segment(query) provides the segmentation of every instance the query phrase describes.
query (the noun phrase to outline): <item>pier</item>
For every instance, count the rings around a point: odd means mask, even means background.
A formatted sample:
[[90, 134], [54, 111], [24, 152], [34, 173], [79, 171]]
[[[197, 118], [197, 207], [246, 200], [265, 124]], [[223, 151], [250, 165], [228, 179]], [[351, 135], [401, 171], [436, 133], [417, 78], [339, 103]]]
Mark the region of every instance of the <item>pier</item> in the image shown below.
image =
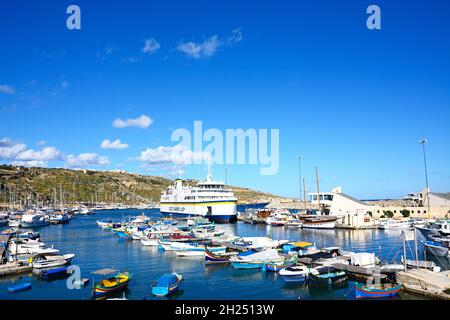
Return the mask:
[[450, 300], [450, 294], [445, 293], [444, 291], [450, 289], [450, 271], [436, 273], [425, 269], [412, 269], [405, 272], [398, 272], [397, 277], [397, 282], [402, 284], [407, 292], [423, 295], [430, 298], [445, 300]]

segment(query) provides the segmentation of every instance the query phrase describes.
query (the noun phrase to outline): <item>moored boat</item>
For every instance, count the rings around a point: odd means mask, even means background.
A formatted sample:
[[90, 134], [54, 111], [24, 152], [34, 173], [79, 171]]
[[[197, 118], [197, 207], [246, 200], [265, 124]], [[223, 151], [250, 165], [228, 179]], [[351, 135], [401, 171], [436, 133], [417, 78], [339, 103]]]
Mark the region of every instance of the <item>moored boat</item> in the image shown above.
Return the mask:
[[152, 292], [155, 296], [160, 297], [166, 296], [171, 294], [178, 290], [178, 289], [180, 285], [183, 281], [183, 276], [176, 273], [171, 273], [173, 274], [167, 274], [163, 276], [157, 281], [152, 285]]
[[280, 270], [279, 275], [283, 277], [282, 278], [286, 284], [297, 283], [304, 283], [307, 279], [309, 272], [309, 268], [303, 265], [298, 265], [300, 266], [296, 266], [290, 267]]
[[[114, 276], [110, 278], [102, 280], [98, 282], [95, 282], [92, 294], [94, 298], [106, 295], [112, 293], [123, 291], [127, 288], [129, 283], [132, 278], [132, 274], [127, 271], [122, 273], [118, 273]], [[93, 273], [96, 274], [105, 275], [112, 274], [117, 272], [117, 270], [111, 269], [105, 269], [103, 270], [99, 270]]]
[[70, 264], [72, 260], [75, 256], [75, 254], [68, 254], [60, 256], [54, 255], [47, 255], [41, 254], [36, 256], [36, 257], [32, 259], [32, 267], [35, 269], [39, 269], [55, 267], [62, 266], [68, 264]]
[[343, 285], [347, 284], [348, 278], [348, 274], [344, 271], [340, 271], [330, 267], [319, 267], [311, 270], [308, 276], [308, 280], [310, 284], [322, 286], [334, 286]]
[[403, 290], [403, 286], [399, 285], [387, 284], [367, 285], [359, 283], [355, 283], [356, 299], [362, 299], [367, 298], [372, 299], [390, 297], [398, 295]]

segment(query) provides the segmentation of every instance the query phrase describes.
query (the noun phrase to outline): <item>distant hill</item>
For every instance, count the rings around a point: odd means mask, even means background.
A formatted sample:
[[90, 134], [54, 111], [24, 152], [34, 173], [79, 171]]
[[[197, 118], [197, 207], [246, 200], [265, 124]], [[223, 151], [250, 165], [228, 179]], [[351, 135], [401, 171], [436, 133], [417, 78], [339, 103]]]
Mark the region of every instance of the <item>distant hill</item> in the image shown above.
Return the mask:
[[[60, 201], [61, 195], [65, 202], [93, 202], [135, 204], [145, 204], [159, 201], [160, 193], [171, 184], [172, 180], [156, 176], [149, 176], [118, 171], [73, 170], [57, 168], [29, 168], [6, 165], [0, 165], [0, 203], [5, 203], [21, 199], [23, 204], [26, 198], [32, 203], [37, 199], [41, 202], [47, 203], [53, 201]], [[240, 203], [252, 203], [267, 202], [274, 198], [280, 198], [273, 195], [245, 188], [230, 186], [233, 190]], [[192, 185], [196, 183], [195, 179], [186, 181]]]

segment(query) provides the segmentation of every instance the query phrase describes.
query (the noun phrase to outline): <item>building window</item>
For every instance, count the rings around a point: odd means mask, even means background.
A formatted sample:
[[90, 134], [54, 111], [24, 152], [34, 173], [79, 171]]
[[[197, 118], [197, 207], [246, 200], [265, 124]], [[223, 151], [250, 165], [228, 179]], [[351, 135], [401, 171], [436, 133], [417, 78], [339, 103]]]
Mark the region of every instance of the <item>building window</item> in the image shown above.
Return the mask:
[[421, 212], [419, 209], [418, 211], [419, 215]]

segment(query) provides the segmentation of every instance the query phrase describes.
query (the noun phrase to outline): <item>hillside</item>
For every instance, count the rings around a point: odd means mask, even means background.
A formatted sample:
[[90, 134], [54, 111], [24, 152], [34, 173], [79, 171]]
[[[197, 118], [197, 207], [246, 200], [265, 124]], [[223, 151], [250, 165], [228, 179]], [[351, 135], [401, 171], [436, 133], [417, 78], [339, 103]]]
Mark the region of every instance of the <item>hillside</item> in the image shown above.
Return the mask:
[[[36, 201], [47, 203], [63, 198], [65, 202], [94, 202], [132, 204], [144, 204], [159, 201], [160, 193], [173, 182], [163, 177], [139, 175], [120, 171], [107, 171], [73, 170], [55, 168], [51, 169], [45, 168], [33, 168], [17, 167], [6, 165], [0, 165], [0, 203], [10, 203], [14, 201], [23, 203], [27, 200], [32, 203]], [[260, 192], [245, 188], [230, 186], [233, 190], [240, 203], [250, 203], [265, 202], [277, 197], [270, 194]], [[189, 180], [187, 184], [195, 184], [195, 180]]]

